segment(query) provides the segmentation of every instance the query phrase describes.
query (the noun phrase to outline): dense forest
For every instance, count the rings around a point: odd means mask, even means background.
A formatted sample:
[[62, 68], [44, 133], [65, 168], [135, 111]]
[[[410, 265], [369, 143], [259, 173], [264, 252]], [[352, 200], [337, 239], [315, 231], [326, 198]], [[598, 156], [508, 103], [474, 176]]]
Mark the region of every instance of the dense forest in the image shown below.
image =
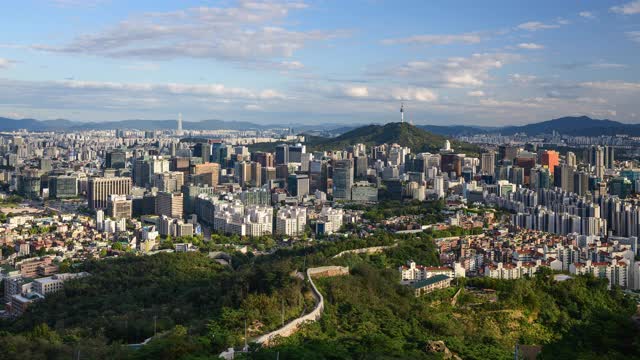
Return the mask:
[[351, 276], [322, 279], [321, 286], [327, 302], [325, 314], [318, 323], [310, 324], [295, 336], [282, 340], [278, 346], [261, 350], [247, 357], [254, 359], [273, 359], [277, 352], [281, 359], [406, 359], [438, 359], [440, 355], [425, 351], [425, 345], [432, 340], [442, 340], [452, 352], [464, 359], [513, 359], [515, 344], [543, 345], [541, 359], [625, 359], [640, 358], [640, 333], [629, 318], [635, 311], [635, 303], [624, 297], [619, 289], [609, 291], [604, 281], [581, 276], [569, 281], [555, 282], [550, 274], [544, 273], [532, 279], [505, 281], [490, 279], [469, 280], [465, 283], [476, 290], [462, 290], [455, 305], [450, 304], [455, 288], [438, 291], [421, 298], [415, 298], [411, 292], [397, 283], [397, 273], [365, 262], [353, 267]]
[[[151, 256], [124, 255], [113, 259], [94, 261], [75, 267], [72, 271], [88, 271], [92, 276], [66, 283], [65, 289], [32, 306], [17, 322], [0, 322], [0, 345], [4, 359], [215, 359], [222, 349], [245, 344], [245, 323], [249, 339], [271, 330], [311, 309], [314, 304], [308, 284], [296, 272], [309, 267], [330, 264], [350, 266], [351, 275], [320, 279], [316, 282], [325, 296], [325, 313], [319, 322], [306, 325], [298, 334], [280, 341], [275, 347], [259, 349], [254, 346], [245, 357], [253, 359], [342, 359], [397, 358], [436, 359], [440, 356], [424, 350], [428, 340], [441, 340], [455, 353], [464, 359], [512, 359], [514, 344], [543, 345], [542, 358], [612, 359], [640, 357], [640, 334], [629, 319], [636, 306], [617, 289], [608, 290], [604, 281], [583, 277], [556, 283], [549, 273], [516, 281], [501, 281], [483, 278], [462, 280], [454, 287], [416, 299], [406, 287], [399, 285], [397, 267], [408, 259], [427, 265], [438, 265], [438, 255], [431, 235], [395, 235], [380, 233], [364, 239], [354, 237], [338, 241], [307, 244], [279, 250], [270, 255], [232, 254], [231, 265], [220, 264], [203, 253], [163, 253]], [[382, 253], [333, 257], [341, 251], [380, 245], [394, 245]], [[147, 344], [139, 347], [125, 346], [154, 336]], [[463, 288], [454, 303], [451, 299], [458, 288]]]

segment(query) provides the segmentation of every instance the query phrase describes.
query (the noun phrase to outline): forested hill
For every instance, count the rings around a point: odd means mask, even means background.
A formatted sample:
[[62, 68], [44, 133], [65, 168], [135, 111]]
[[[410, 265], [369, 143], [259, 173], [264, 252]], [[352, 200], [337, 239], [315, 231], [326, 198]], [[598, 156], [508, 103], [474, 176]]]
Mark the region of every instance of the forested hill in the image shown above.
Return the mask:
[[[329, 264], [351, 267], [350, 275], [318, 280], [318, 285], [325, 298], [325, 311], [319, 322], [309, 324], [290, 338], [283, 339], [273, 347], [260, 349], [251, 346], [252, 352], [238, 359], [297, 359], [441, 359], [427, 350], [425, 345], [432, 340], [444, 341], [450, 350], [464, 359], [512, 359], [514, 343], [542, 346], [541, 359], [640, 359], [640, 329], [630, 320], [637, 304], [617, 288], [609, 290], [605, 280], [579, 276], [563, 282], [555, 282], [548, 269], [533, 277], [510, 281], [485, 278], [461, 279], [452, 287], [418, 298], [405, 286], [400, 285], [397, 267], [409, 258], [427, 267], [440, 264], [433, 238], [463, 233], [462, 228], [451, 228], [448, 233], [433, 230], [417, 235], [397, 235], [382, 233], [366, 238], [353, 238], [282, 250], [270, 255], [233, 254], [232, 267], [220, 265], [203, 252], [141, 256], [126, 255], [111, 259], [89, 262], [76, 269], [90, 272], [91, 276], [65, 283], [64, 289], [31, 306], [17, 322], [0, 321], [0, 359], [75, 359], [80, 352], [85, 359], [215, 359], [222, 350], [244, 345], [245, 323], [250, 339], [281, 326], [283, 311], [286, 322], [315, 306], [307, 282], [295, 276], [294, 271]], [[342, 250], [397, 244], [379, 254], [350, 254], [334, 259]], [[147, 345], [135, 350], [122, 344], [139, 342], [157, 333]], [[455, 304], [450, 300], [462, 288]]]
[[443, 147], [445, 140], [449, 139], [456, 151], [464, 153], [477, 154], [481, 151], [477, 146], [470, 144], [454, 140], [447, 137], [429, 132], [407, 123], [401, 123], [395, 122], [382, 125], [367, 125], [349, 131], [337, 137], [333, 138], [309, 137], [307, 140], [308, 146], [312, 149], [330, 150], [343, 149], [358, 143], [362, 143], [369, 146], [384, 144], [397, 144], [411, 148], [412, 152], [436, 152]]

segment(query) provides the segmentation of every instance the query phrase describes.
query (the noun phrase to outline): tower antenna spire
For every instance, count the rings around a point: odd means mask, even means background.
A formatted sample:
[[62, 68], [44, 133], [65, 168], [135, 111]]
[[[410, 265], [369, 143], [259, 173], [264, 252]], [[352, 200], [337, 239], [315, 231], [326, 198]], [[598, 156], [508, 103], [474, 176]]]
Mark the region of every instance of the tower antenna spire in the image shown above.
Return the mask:
[[401, 106], [400, 110], [401, 116], [401, 123], [404, 123], [404, 104], [405, 103], [401, 102]]

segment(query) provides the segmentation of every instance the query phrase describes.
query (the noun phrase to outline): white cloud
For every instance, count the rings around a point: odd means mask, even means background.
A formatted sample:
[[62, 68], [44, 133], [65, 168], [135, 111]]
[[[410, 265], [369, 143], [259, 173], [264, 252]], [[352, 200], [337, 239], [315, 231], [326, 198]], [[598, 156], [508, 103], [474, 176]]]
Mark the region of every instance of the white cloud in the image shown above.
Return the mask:
[[531, 82], [537, 79], [537, 77], [533, 75], [529, 75], [514, 73], [516, 74], [511, 74], [509, 77], [511, 82], [519, 84], [526, 84]]
[[547, 29], [559, 28], [562, 23], [556, 24], [546, 24], [541, 22], [535, 21], [529, 21], [531, 22], [526, 22], [518, 25], [517, 28], [523, 30], [531, 31], [535, 31]]
[[587, 19], [594, 19], [596, 17], [594, 13], [589, 11], [581, 11], [580, 13], [579, 11], [579, 16], [580, 16]]
[[365, 98], [369, 96], [369, 91], [367, 87], [361, 86], [355, 86], [353, 87], [349, 87], [345, 88], [344, 92], [346, 96], [357, 98]]
[[[373, 87], [369, 86], [345, 85], [340, 88], [339, 92], [348, 98], [353, 99], [364, 99], [377, 102], [398, 101], [435, 102], [438, 98], [437, 94], [430, 89], [419, 87], [391, 87], [379, 86]], [[316, 88], [315, 92], [322, 92], [329, 96], [333, 96], [336, 90], [331, 88]]]
[[539, 44], [533, 43], [520, 43], [519, 45], [518, 43], [518, 48], [530, 50], [537, 50], [544, 49], [544, 46]]
[[506, 100], [498, 100], [490, 98], [486, 99], [481, 99], [479, 102], [481, 105], [489, 107], [506, 108], [537, 108], [543, 106], [539, 103], [542, 99], [533, 99], [520, 101]]
[[301, 62], [297, 61], [283, 61], [279, 63], [280, 67], [287, 70], [299, 70], [304, 68], [304, 66]]
[[87, 54], [118, 58], [157, 59], [170, 59], [184, 57], [258, 61], [290, 57], [309, 42], [322, 41], [344, 34], [340, 32], [310, 31], [290, 30], [282, 26], [291, 11], [303, 9], [308, 6], [301, 2], [261, 2], [241, 1], [234, 7], [199, 7], [167, 12], [149, 13], [122, 21], [104, 31], [78, 36], [69, 43], [61, 46], [43, 45], [33, 45], [34, 49], [46, 51], [79, 54]]
[[628, 66], [624, 64], [614, 63], [594, 63], [589, 65], [589, 67], [597, 69], [614, 69], [627, 68]]
[[640, 44], [640, 31], [632, 31], [630, 32], [626, 32], [626, 34], [629, 38], [631, 40], [635, 42], [639, 42]]
[[597, 82], [584, 82], [580, 84], [583, 87], [596, 89], [600, 90], [617, 91], [640, 91], [640, 83], [634, 82], [612, 81], [599, 81]]
[[417, 88], [410, 87], [406, 88], [395, 88], [391, 90], [391, 95], [394, 100], [402, 100], [424, 102], [433, 102], [437, 100], [438, 96], [432, 91], [428, 89], [424, 88]]
[[455, 43], [472, 44], [481, 42], [484, 38], [480, 33], [474, 32], [469, 33], [457, 34], [432, 34], [418, 35], [402, 38], [388, 39], [382, 40], [382, 43], [386, 45], [405, 44], [414, 44], [437, 45], [447, 45]]
[[136, 71], [156, 71], [160, 69], [160, 65], [155, 63], [147, 62], [137, 62], [135, 63], [123, 66], [124, 69]]
[[7, 60], [9, 59], [0, 58], [0, 69], [5, 69], [11, 66], [12, 62], [13, 61]]
[[158, 92], [167, 94], [204, 96], [227, 97], [243, 99], [282, 99], [286, 97], [276, 90], [268, 89], [257, 91], [241, 88], [228, 87], [222, 84], [195, 84], [173, 83], [158, 84], [146, 83], [99, 82], [91, 81], [68, 80], [69, 81], [54, 82], [61, 86], [72, 89], [114, 91], [147, 92]]
[[615, 13], [627, 15], [640, 14], [640, 0], [636, 0], [622, 5], [616, 6], [611, 7], [610, 10], [611, 11]]
[[259, 105], [253, 104], [247, 104], [244, 108], [249, 111], [260, 111], [264, 109]]
[[480, 90], [475, 90], [477, 91], [471, 91], [467, 93], [468, 96], [475, 97], [484, 97], [485, 95], [485, 93], [484, 92]]
[[505, 64], [518, 60], [520, 58], [518, 55], [505, 53], [477, 53], [467, 57], [453, 57], [434, 62], [418, 61], [409, 62], [396, 69], [386, 72], [385, 75], [410, 77], [416, 82], [435, 85], [455, 88], [468, 87], [477, 87], [483, 85], [486, 81], [490, 79], [490, 71], [501, 68]]

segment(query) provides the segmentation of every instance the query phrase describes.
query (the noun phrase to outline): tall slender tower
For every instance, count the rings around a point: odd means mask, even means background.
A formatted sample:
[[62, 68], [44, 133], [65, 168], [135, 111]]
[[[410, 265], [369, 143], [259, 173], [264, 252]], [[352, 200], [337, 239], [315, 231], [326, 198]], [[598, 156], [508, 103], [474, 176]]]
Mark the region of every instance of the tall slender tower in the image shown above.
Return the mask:
[[404, 123], [404, 114], [403, 103], [401, 103], [401, 107], [400, 111], [401, 115], [401, 122]]
[[183, 129], [182, 119], [182, 115], [183, 114], [179, 113], [177, 124], [177, 133], [178, 135], [182, 135]]

